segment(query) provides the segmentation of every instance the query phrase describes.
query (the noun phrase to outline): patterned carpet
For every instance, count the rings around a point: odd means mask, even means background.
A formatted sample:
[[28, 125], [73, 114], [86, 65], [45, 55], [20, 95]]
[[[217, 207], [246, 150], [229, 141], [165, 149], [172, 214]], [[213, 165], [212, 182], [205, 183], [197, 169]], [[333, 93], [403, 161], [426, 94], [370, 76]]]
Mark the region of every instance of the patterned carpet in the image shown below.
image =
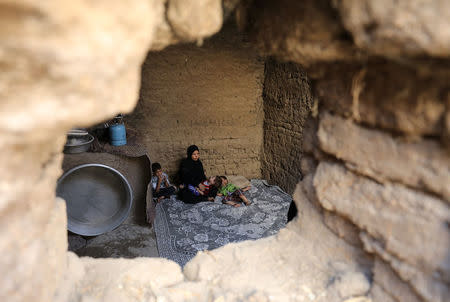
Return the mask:
[[278, 187], [269, 185], [263, 180], [251, 180], [252, 188], [244, 194], [253, 203], [249, 206], [242, 206], [237, 208], [222, 204], [218, 196], [215, 202], [204, 202], [196, 204], [186, 204], [172, 196], [171, 199], [166, 199], [157, 204], [154, 228], [156, 235], [158, 249], [160, 257], [172, 260], [183, 266], [196, 255], [198, 251], [215, 249], [231, 242], [237, 242], [247, 240], [253, 240], [276, 234], [287, 223], [287, 214], [292, 198]]

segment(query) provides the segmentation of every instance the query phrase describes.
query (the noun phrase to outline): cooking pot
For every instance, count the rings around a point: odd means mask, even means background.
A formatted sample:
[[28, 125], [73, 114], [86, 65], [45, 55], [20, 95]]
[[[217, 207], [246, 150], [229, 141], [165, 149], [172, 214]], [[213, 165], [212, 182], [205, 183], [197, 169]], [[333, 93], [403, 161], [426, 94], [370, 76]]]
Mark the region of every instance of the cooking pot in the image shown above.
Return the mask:
[[88, 133], [82, 134], [69, 133], [67, 136], [67, 140], [63, 151], [65, 153], [73, 154], [74, 153], [80, 153], [88, 151], [94, 139], [94, 137]]

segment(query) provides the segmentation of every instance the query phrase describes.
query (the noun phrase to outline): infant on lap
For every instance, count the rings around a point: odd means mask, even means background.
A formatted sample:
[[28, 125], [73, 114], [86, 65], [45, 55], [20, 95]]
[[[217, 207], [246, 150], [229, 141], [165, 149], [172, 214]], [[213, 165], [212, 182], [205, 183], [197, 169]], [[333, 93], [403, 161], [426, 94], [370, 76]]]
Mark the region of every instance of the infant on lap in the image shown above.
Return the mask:
[[196, 187], [192, 185], [188, 185], [188, 190], [193, 194], [196, 196], [202, 196], [206, 197], [208, 201], [214, 201], [214, 199], [216, 195], [221, 184], [221, 180], [219, 176], [212, 176], [202, 182]]

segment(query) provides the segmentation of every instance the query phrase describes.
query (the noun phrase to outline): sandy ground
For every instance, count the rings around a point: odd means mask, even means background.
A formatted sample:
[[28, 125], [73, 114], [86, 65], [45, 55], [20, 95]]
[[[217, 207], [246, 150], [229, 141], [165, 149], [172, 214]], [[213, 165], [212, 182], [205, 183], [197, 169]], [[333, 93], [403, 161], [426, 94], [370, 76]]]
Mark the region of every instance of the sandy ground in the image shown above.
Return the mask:
[[104, 234], [93, 237], [84, 237], [74, 234], [69, 234], [69, 250], [74, 252], [79, 256], [88, 256], [96, 258], [125, 258], [148, 257], [159, 257], [156, 244], [155, 234], [152, 227], [147, 225], [129, 224], [123, 224], [114, 230]]

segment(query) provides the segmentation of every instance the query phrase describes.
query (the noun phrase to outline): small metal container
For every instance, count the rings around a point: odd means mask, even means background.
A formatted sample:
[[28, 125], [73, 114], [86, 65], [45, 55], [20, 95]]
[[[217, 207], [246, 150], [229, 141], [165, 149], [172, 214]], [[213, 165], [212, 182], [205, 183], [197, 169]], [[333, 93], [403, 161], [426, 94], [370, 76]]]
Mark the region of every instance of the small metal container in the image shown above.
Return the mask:
[[127, 142], [126, 137], [126, 130], [124, 124], [113, 124], [115, 125], [110, 125], [109, 129], [110, 139], [110, 144], [113, 146], [119, 146], [126, 145]]
[[67, 137], [67, 139], [63, 152], [66, 153], [70, 154], [79, 153], [85, 152], [89, 150], [91, 145], [94, 140], [93, 136], [89, 134], [78, 135], [78, 134], [69, 133]]

